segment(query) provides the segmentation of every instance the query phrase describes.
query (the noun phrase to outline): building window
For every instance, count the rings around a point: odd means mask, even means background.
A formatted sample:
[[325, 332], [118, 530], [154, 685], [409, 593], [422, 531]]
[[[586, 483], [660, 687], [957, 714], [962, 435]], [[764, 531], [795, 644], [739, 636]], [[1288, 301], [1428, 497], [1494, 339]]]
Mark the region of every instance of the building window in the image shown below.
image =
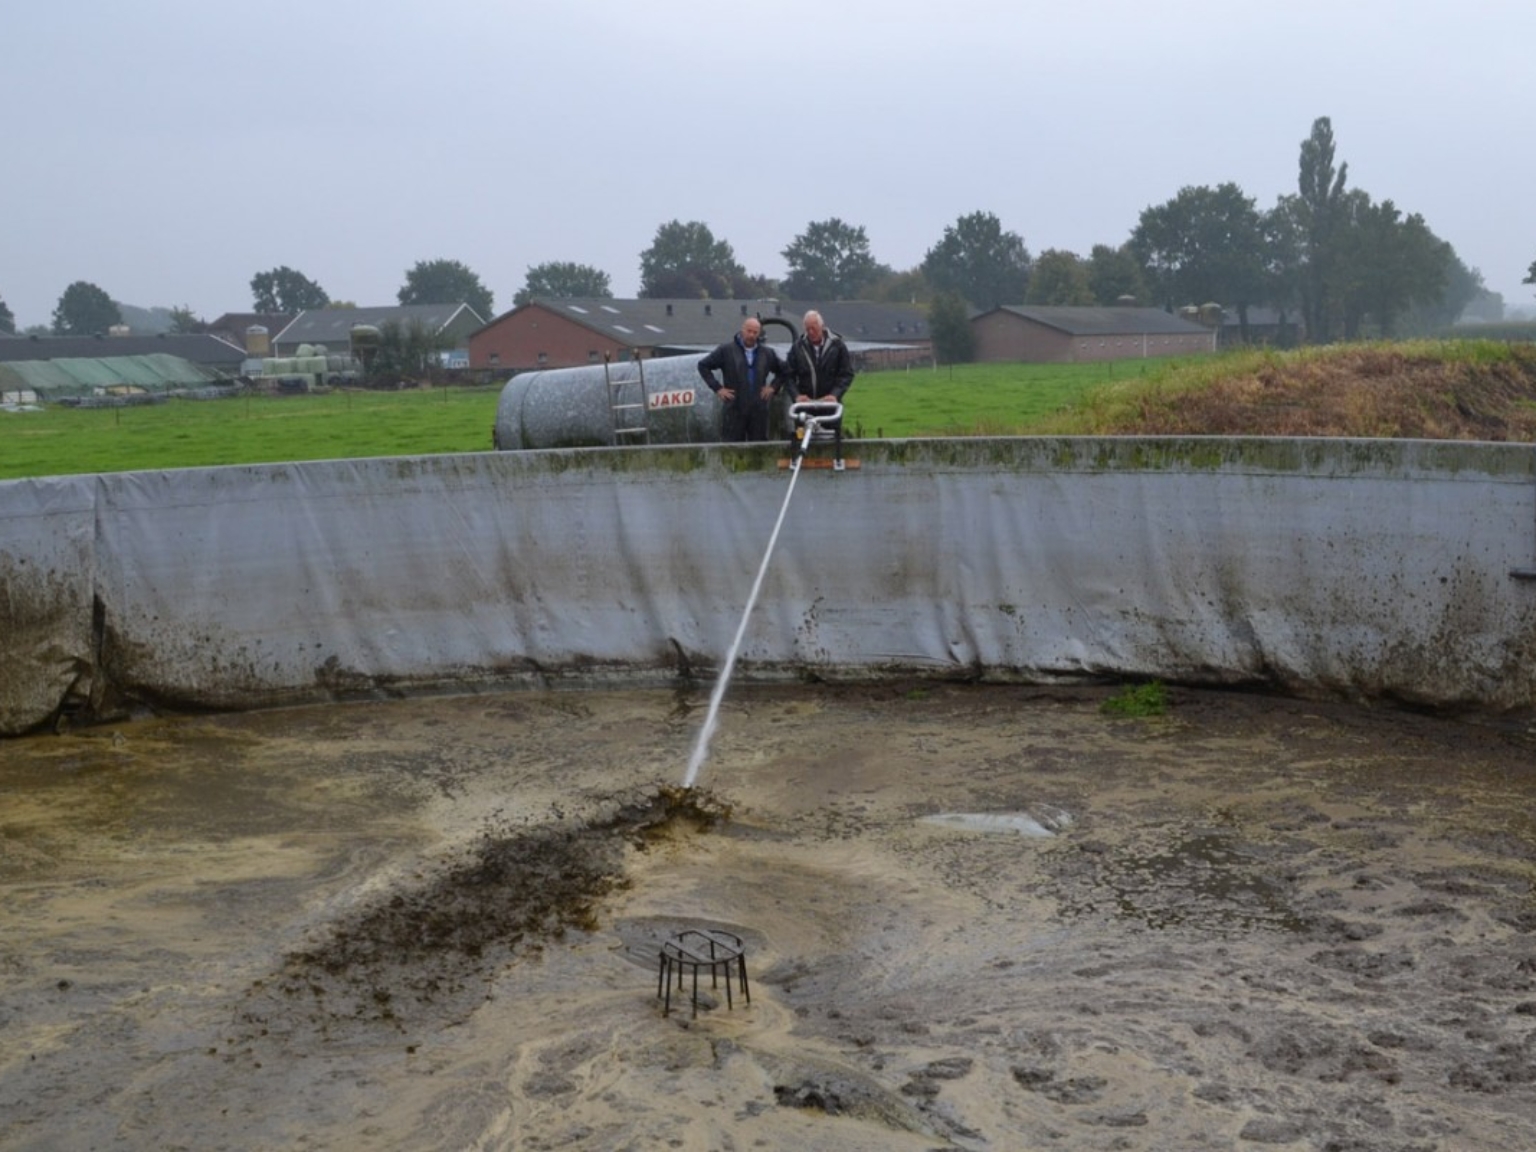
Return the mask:
[[589, 350], [588, 355], [589, 363], [597, 363], [599, 360], [599, 352], [596, 350]]
[[537, 363], [540, 365], [545, 365], [548, 361], [548, 353], [542, 351], [537, 353]]
[[489, 355], [489, 363], [491, 367], [498, 367], [500, 363], [499, 352], [491, 352]]

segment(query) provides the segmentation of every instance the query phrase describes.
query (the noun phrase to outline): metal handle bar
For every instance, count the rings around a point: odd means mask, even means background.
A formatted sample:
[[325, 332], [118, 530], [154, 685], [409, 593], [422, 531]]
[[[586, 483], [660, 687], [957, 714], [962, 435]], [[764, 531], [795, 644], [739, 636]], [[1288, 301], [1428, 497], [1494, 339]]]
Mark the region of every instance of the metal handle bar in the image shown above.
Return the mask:
[[809, 431], [824, 425], [836, 423], [843, 415], [843, 406], [838, 401], [811, 401], [792, 403], [789, 410], [791, 417], [796, 423], [805, 425]]

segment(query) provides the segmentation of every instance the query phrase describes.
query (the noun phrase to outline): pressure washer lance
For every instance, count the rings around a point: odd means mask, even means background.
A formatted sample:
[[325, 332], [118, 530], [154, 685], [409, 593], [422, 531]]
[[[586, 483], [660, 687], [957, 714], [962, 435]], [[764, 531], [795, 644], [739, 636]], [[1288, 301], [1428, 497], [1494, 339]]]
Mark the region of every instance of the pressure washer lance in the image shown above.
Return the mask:
[[[805, 453], [815, 434], [823, 424], [835, 424], [842, 416], [842, 405], [836, 402], [793, 403], [790, 410], [800, 442], [794, 461], [789, 485], [724, 666], [712, 694], [705, 722], [700, 732], [683, 781], [683, 788], [694, 788], [715, 729], [719, 708], [738, 654], [750, 615], [760, 591], [767, 567], [784, 521]], [[840, 453], [834, 467], [839, 468], [842, 463]]]
[[841, 427], [842, 405], [836, 401], [819, 400], [792, 404], [789, 413], [795, 426], [794, 435], [800, 444], [794, 467], [798, 468], [800, 459], [813, 441], [834, 440], [833, 471], [845, 471], [841, 442]]

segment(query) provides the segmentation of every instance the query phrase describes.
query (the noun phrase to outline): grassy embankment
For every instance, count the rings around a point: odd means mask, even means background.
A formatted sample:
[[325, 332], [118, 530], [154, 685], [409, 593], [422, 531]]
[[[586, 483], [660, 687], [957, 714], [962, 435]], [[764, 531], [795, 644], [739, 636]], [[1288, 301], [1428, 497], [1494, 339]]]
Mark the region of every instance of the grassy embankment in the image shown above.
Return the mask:
[[1134, 384], [1112, 383], [1087, 393], [1078, 405], [1038, 421], [1030, 430], [1036, 434], [1230, 435], [1517, 441], [1536, 441], [1536, 344], [1478, 340], [1428, 340], [1305, 348], [1291, 352], [1245, 351], [1186, 362]]
[[[970, 365], [863, 375], [847, 398], [848, 424], [863, 437], [1128, 434], [1338, 436], [1536, 441], [1536, 345], [1477, 340], [1336, 346], [1291, 352], [1245, 351], [1200, 358], [1065, 365]], [[393, 392], [346, 391], [321, 395], [204, 401], [179, 400], [143, 407], [83, 410], [51, 406], [41, 413], [0, 413], [0, 478], [313, 459], [488, 451], [500, 388]]]

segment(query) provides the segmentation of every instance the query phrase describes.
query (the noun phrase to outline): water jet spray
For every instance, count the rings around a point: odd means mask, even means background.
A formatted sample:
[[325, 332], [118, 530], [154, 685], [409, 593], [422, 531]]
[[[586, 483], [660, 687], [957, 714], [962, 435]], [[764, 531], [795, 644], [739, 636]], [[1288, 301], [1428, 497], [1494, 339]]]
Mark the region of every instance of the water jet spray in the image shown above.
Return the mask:
[[[728, 684], [752, 610], [759, 594], [768, 565], [785, 519], [806, 452], [820, 429], [836, 426], [842, 415], [842, 404], [834, 402], [809, 402], [790, 405], [790, 416], [795, 425], [798, 443], [791, 470], [790, 482], [724, 666], [712, 692], [707, 715], [688, 765], [682, 786], [687, 789], [694, 787], [716, 727], [719, 708]], [[834, 464], [841, 464], [840, 455]]]

